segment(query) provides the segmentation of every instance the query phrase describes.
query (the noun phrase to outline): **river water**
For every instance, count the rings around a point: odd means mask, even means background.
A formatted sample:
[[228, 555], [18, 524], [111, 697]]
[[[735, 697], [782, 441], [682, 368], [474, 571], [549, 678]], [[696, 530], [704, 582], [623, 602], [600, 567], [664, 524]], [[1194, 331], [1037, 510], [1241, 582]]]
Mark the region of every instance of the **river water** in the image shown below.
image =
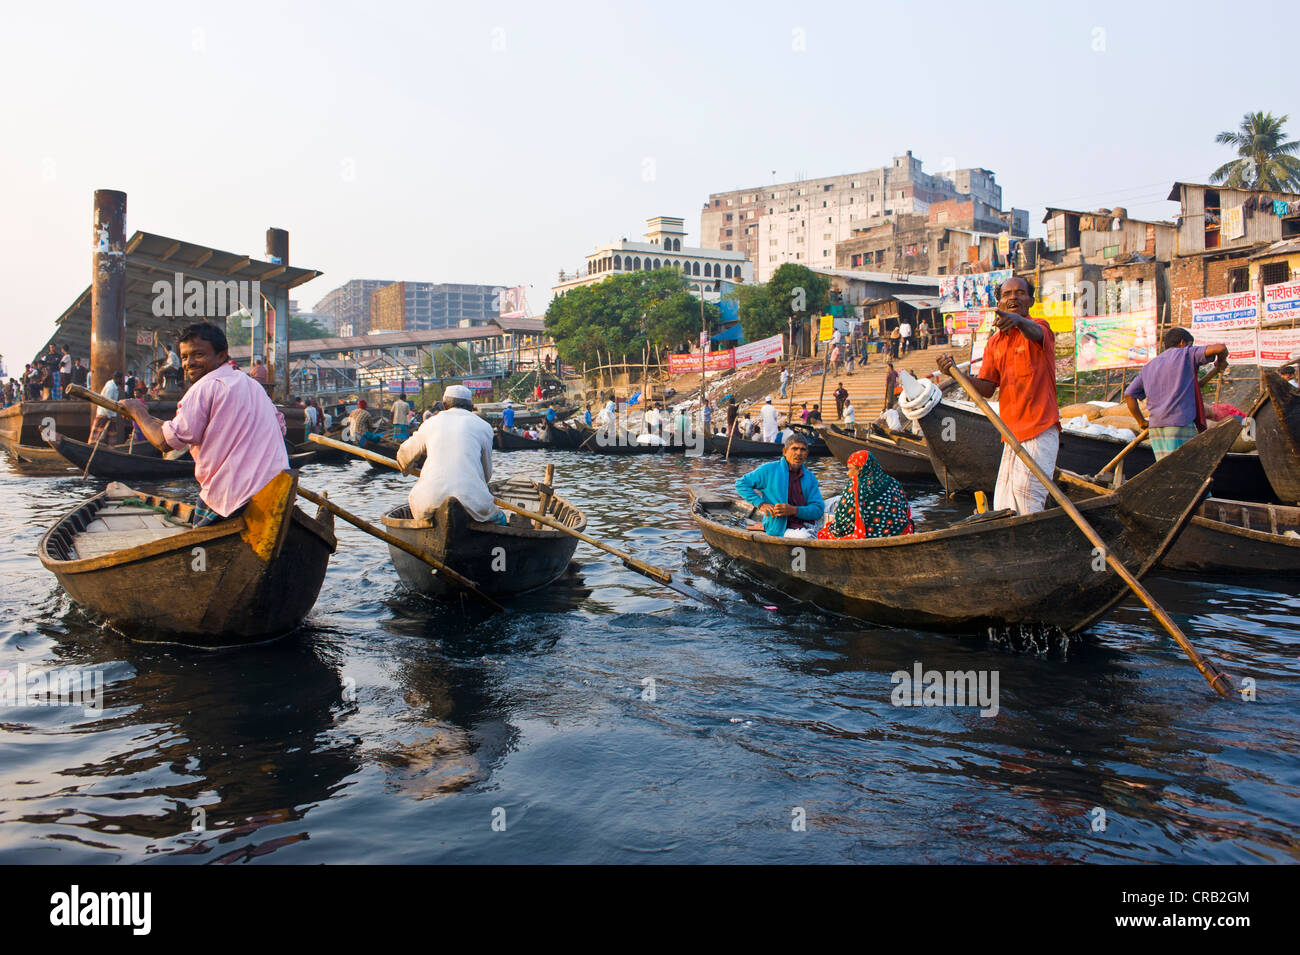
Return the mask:
[[[571, 571], [546, 593], [513, 600], [509, 614], [490, 616], [468, 603], [432, 603], [400, 591], [383, 544], [340, 522], [338, 546], [317, 605], [299, 632], [267, 645], [214, 652], [131, 642], [104, 629], [71, 602], [34, 555], [39, 537], [60, 513], [102, 486], [75, 476], [31, 477], [0, 464], [0, 671], [90, 673], [103, 680], [102, 706], [50, 706], [19, 696], [0, 708], [0, 861], [13, 863], [630, 862], [1293, 862], [1300, 858], [1300, 604], [1295, 580], [1149, 577], [1149, 587], [1197, 646], [1235, 676], [1255, 679], [1255, 702], [1221, 702], [1136, 601], [1127, 601], [1066, 654], [1014, 651], [999, 642], [872, 626], [819, 609], [709, 550], [686, 514], [687, 485], [724, 490], [755, 462], [674, 456], [613, 458], [573, 453], [498, 453], [497, 474], [539, 477], [546, 462], [557, 464], [556, 491], [585, 510], [591, 534], [676, 571], [723, 606], [700, 606], [624, 570], [616, 559], [580, 544]], [[980, 670], [998, 676], [997, 715], [974, 708], [893, 706], [891, 673]], [[402, 498], [408, 479], [355, 464], [305, 468], [301, 483], [374, 520]], [[916, 512], [934, 516], [954, 508], [935, 491], [910, 487]], [[827, 494], [843, 486], [844, 468], [829, 458], [813, 462]]]

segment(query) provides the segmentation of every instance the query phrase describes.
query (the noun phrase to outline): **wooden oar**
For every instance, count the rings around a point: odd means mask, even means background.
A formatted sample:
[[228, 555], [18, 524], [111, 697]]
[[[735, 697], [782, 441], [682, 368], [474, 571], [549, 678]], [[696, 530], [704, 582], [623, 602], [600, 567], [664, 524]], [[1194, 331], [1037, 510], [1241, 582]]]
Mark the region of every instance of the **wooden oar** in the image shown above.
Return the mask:
[[1150, 427], [1144, 428], [1106, 465], [1090, 478], [1096, 483], [1100, 483], [1106, 474], [1110, 472], [1149, 435]]
[[427, 552], [383, 530], [335, 504], [326, 498], [299, 486], [297, 490], [298, 495], [309, 501], [325, 508], [347, 522], [386, 543], [418, 558], [483, 601], [495, 610], [504, 611], [503, 607], [479, 589], [475, 582], [465, 577], [439, 561]]
[[[543, 515], [520, 508], [495, 497], [494, 502], [503, 510], [519, 514], [529, 519], [565, 533], [621, 559], [625, 567], [685, 596], [720, 607], [718, 601], [675, 581], [668, 570], [647, 563], [627, 553]], [[318, 435], [311, 435], [309, 439], [316, 443], [346, 451], [370, 461], [400, 470], [400, 466], [395, 460], [365, 449], [324, 438]], [[408, 473], [419, 476], [420, 470], [413, 466]]]
[[1151, 611], [1161, 625], [1180, 646], [1198, 670], [1221, 696], [1228, 697], [1233, 692], [1229, 680], [1208, 660], [1201, 656], [1177, 625], [1131, 573], [1110, 551], [1097, 533], [1069, 499], [1024, 449], [1003, 421], [989, 405], [986, 399], [976, 390], [967, 376], [954, 366], [947, 371], [961, 386], [999, 432], [1007, 443], [1035, 477], [1041, 482], [1062, 509], [1104, 557], [1111, 568]]

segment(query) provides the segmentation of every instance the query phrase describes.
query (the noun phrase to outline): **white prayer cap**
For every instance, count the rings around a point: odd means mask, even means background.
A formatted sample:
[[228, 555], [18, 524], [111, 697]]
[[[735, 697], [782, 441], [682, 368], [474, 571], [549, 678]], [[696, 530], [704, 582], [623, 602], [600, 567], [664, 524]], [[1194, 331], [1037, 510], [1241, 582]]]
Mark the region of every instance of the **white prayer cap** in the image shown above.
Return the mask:
[[443, 395], [444, 399], [459, 399], [472, 402], [472, 394], [469, 389], [462, 385], [453, 385], [446, 388]]
[[765, 403], [772, 403], [773, 399], [770, 395], [765, 398]]

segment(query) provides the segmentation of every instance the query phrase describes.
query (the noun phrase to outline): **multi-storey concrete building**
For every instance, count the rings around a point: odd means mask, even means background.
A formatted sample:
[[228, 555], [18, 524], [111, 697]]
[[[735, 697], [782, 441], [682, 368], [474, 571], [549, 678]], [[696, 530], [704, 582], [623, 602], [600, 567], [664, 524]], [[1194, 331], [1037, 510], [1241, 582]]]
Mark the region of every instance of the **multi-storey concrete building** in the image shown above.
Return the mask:
[[836, 243], [849, 239], [856, 230], [875, 225], [890, 216], [927, 213], [933, 204], [958, 199], [978, 202], [1000, 211], [1003, 197], [991, 171], [980, 168], [952, 170], [933, 175], [923, 172], [921, 161], [907, 152], [887, 166], [862, 172], [710, 194], [701, 215], [701, 240], [724, 251], [739, 251], [753, 263], [755, 280], [765, 282], [781, 263], [792, 262], [818, 268], [834, 268]]
[[329, 293], [315, 305], [313, 312], [331, 314], [335, 319], [335, 329], [341, 334], [360, 335], [368, 333], [370, 326], [371, 295], [376, 290], [392, 284], [391, 280], [375, 280], [353, 279]]
[[712, 248], [689, 247], [682, 244], [686, 235], [683, 219], [662, 216], [649, 219], [645, 242], [621, 241], [600, 246], [586, 256], [586, 268], [572, 273], [559, 272], [559, 282], [553, 287], [554, 294], [560, 295], [575, 287], [594, 284], [621, 272], [646, 271], [668, 268], [677, 269], [692, 282], [699, 281], [708, 297], [715, 297], [719, 282], [745, 283], [753, 281], [753, 270], [743, 253]]
[[371, 299], [371, 331], [419, 331], [457, 327], [474, 327], [496, 319], [498, 314], [498, 296], [501, 286], [415, 282], [395, 282], [373, 292]]
[[863, 269], [881, 272], [942, 276], [980, 270], [979, 263], [999, 257], [997, 250], [999, 236], [1005, 233], [1012, 239], [1023, 239], [1028, 233], [1027, 216], [1016, 210], [1002, 212], [979, 200], [948, 200], [931, 204], [925, 214], [896, 214], [877, 220], [865, 228], [855, 228], [851, 237], [835, 245], [835, 268], [840, 269]]

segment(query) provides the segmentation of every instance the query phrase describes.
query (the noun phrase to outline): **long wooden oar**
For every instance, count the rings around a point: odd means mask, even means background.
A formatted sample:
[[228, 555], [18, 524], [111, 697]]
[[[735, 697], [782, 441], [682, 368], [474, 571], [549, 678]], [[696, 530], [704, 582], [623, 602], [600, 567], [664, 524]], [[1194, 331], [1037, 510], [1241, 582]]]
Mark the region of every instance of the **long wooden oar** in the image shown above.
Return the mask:
[[1004, 439], [1030, 471], [1044, 486], [1062, 509], [1105, 558], [1110, 567], [1151, 611], [1161, 625], [1180, 646], [1198, 670], [1221, 696], [1228, 697], [1232, 692], [1230, 681], [1208, 660], [1201, 656], [1177, 625], [1131, 573], [1110, 551], [1097, 533], [1069, 499], [1024, 449], [1003, 421], [989, 405], [986, 399], [976, 390], [967, 376], [954, 366], [947, 371], [962, 387], [1000, 433]]
[[1091, 478], [1095, 483], [1100, 483], [1105, 475], [1110, 472], [1149, 435], [1149, 426], [1140, 431], [1118, 454]]
[[[720, 605], [718, 601], [675, 581], [671, 573], [665, 569], [652, 565], [616, 548], [543, 515], [523, 509], [495, 497], [494, 501], [501, 509], [519, 514], [531, 520], [567, 534], [619, 558], [625, 567], [650, 579], [684, 596], [716, 606]], [[368, 450], [313, 434], [308, 438], [315, 443], [347, 451], [367, 460], [401, 470], [396, 460]], [[420, 470], [413, 466], [408, 473], [419, 476]]]
[[479, 589], [475, 582], [465, 577], [439, 561], [427, 552], [383, 530], [335, 504], [331, 501], [300, 486], [296, 492], [305, 499], [325, 508], [347, 522], [386, 543], [418, 558], [483, 601], [495, 610], [504, 611], [503, 607]]

